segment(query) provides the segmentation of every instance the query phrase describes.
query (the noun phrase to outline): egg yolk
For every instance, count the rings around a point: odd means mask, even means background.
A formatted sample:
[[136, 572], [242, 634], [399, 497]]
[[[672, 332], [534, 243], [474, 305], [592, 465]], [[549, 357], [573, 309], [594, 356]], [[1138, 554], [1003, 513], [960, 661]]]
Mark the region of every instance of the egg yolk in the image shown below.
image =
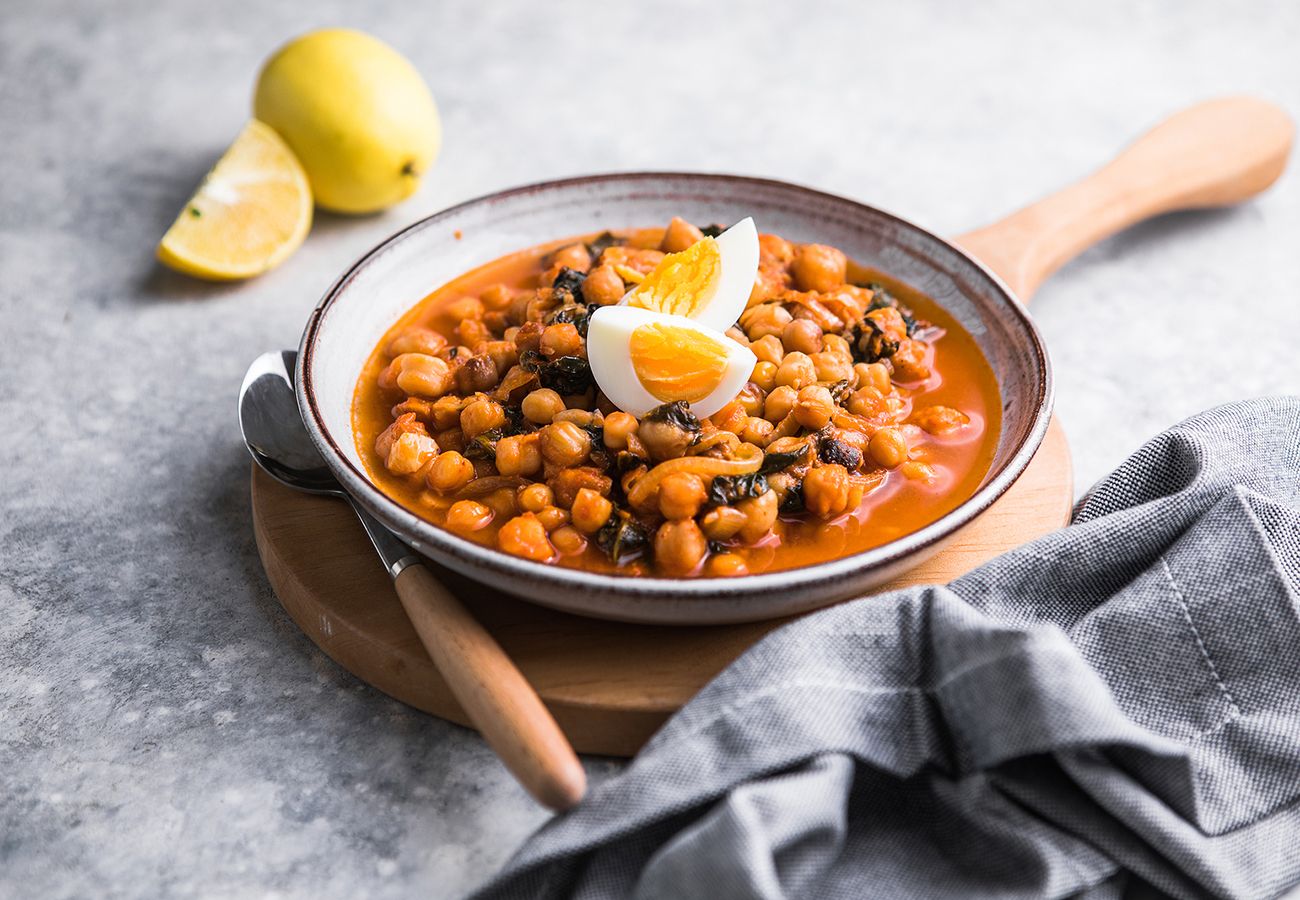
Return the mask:
[[716, 290], [716, 284], [721, 272], [721, 253], [714, 238], [707, 237], [698, 241], [686, 250], [666, 256], [644, 279], [628, 300], [628, 305], [658, 312], [692, 318], [704, 308]]
[[684, 401], [691, 403], [701, 401], [717, 388], [725, 375], [727, 359], [726, 349], [717, 339], [693, 329], [662, 323], [647, 323], [635, 329], [629, 337], [629, 351], [634, 371], [647, 391], [662, 402]]

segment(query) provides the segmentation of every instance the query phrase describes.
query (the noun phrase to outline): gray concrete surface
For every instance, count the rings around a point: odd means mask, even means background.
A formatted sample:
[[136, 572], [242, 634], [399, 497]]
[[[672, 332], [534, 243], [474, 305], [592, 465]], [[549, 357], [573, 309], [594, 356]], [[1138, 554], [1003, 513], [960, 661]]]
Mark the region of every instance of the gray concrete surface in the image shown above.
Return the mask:
[[[985, 222], [1085, 172], [1160, 116], [1209, 95], [1254, 91], [1300, 113], [1300, 6], [1289, 0], [1251, 4], [1130, 2], [1030, 3], [507, 4], [378, 2], [5, 2], [0, 10], [0, 689], [0, 896], [457, 896], [487, 877], [543, 818], [474, 734], [413, 712], [359, 683], [319, 654], [278, 608], [258, 564], [249, 525], [247, 465], [234, 420], [234, 395], [246, 363], [261, 351], [295, 344], [306, 313], [336, 273], [380, 237], [439, 207], [508, 185], [598, 170], [680, 168], [771, 175], [864, 199], [950, 234]], [[1062, 271], [1034, 301], [1057, 364], [1060, 413], [1073, 439], [1081, 488], [1161, 428], [1214, 403], [1300, 388], [1300, 176], [1293, 172], [1268, 196], [1235, 211], [1168, 217], [1105, 243]], [[384, 215], [354, 221], [322, 216], [305, 247], [274, 274], [234, 287], [206, 286], [156, 268], [151, 248], [200, 177], [242, 125], [259, 61], [287, 36], [326, 23], [371, 29], [410, 55], [432, 84], [445, 116], [446, 148], [424, 192]], [[610, 761], [589, 761], [595, 779], [615, 769]]]

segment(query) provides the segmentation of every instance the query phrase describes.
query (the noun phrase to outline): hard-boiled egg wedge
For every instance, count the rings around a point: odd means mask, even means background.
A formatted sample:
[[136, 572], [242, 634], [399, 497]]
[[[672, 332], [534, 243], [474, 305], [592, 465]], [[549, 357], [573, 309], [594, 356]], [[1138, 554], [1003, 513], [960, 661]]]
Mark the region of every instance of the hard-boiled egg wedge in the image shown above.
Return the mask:
[[712, 415], [734, 398], [749, 379], [757, 359], [751, 351], [726, 336], [687, 318], [636, 308], [612, 306], [597, 309], [589, 319], [587, 337], [588, 362], [598, 386], [610, 401], [625, 411], [639, 417], [661, 404], [685, 400], [696, 415], [702, 418]]
[[720, 332], [734, 324], [745, 307], [754, 285], [759, 259], [758, 236], [752, 218], [746, 218], [715, 238], [704, 237], [684, 251], [666, 256], [621, 302], [627, 306], [688, 318]]

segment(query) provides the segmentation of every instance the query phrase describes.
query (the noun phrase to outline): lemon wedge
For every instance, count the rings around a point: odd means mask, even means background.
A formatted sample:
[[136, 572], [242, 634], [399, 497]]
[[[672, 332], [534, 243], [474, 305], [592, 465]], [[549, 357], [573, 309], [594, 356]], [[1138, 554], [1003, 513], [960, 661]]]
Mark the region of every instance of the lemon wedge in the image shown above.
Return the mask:
[[204, 279], [225, 281], [247, 278], [272, 269], [290, 255], [302, 242], [311, 227], [313, 200], [305, 172], [296, 157], [274, 130], [257, 120], [251, 120], [212, 169], [159, 243], [157, 254], [159, 261], [178, 271]]

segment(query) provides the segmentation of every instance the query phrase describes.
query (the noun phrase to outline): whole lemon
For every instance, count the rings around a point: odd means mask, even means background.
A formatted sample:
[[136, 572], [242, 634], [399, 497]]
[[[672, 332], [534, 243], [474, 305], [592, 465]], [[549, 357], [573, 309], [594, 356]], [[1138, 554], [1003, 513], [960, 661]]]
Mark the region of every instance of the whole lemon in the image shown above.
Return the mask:
[[397, 51], [373, 36], [351, 29], [326, 29], [302, 35], [280, 48], [265, 64], [259, 76], [254, 97], [254, 116], [278, 132], [302, 163], [318, 206], [343, 213], [366, 213], [383, 209], [412, 195], [437, 156], [441, 142], [441, 123], [431, 92], [413, 65]]

